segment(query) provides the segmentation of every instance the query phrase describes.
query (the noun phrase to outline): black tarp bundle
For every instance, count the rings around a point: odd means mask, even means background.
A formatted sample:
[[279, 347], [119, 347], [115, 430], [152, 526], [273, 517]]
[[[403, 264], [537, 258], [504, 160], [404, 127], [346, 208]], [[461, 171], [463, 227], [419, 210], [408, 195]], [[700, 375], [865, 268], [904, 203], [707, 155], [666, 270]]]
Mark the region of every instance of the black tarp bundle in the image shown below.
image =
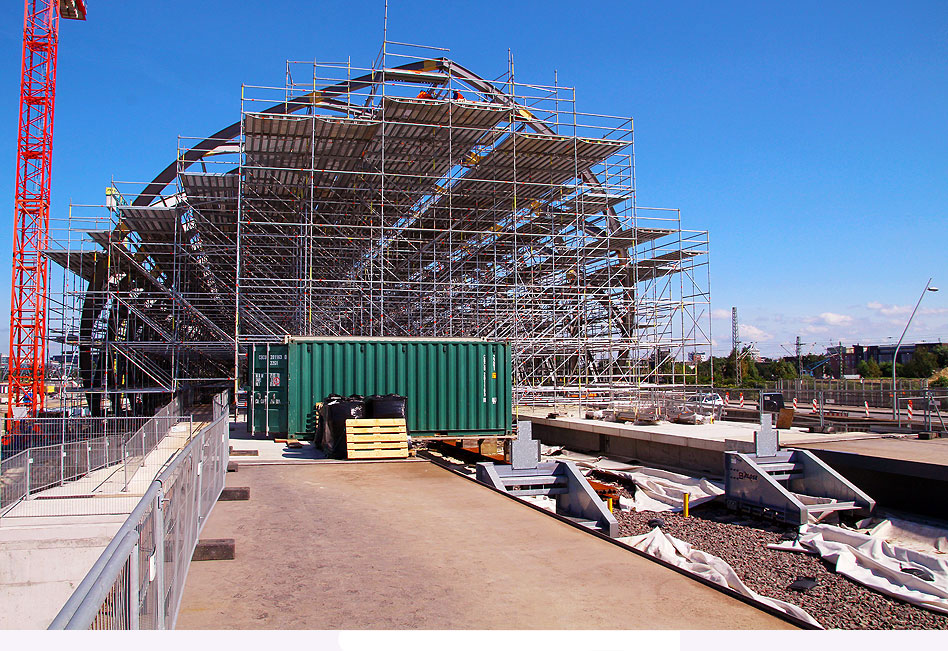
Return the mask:
[[326, 396], [320, 411], [318, 438], [321, 442], [321, 447], [324, 453], [330, 458], [342, 459], [346, 457], [346, 420], [362, 418], [365, 410], [365, 402], [361, 396], [352, 396], [345, 398], [336, 395]]
[[395, 394], [389, 394], [385, 395], [373, 395], [366, 399], [366, 417], [373, 418], [405, 418], [407, 397]]

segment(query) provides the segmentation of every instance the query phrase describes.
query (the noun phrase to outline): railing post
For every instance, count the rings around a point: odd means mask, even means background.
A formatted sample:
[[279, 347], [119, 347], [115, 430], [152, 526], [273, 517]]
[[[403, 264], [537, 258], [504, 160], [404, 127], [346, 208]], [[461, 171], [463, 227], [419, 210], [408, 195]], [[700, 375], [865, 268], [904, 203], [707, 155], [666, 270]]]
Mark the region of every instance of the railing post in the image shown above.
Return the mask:
[[140, 562], [140, 544], [136, 544], [133, 549], [129, 557], [129, 569], [128, 574], [129, 588], [127, 598], [128, 602], [129, 630], [140, 630], [140, 578], [139, 574]]
[[197, 462], [196, 493], [197, 517], [197, 522], [196, 533], [200, 531], [203, 520], [203, 502], [202, 495], [204, 451], [203, 440], [199, 446], [200, 451]]
[[155, 552], [153, 556], [155, 564], [156, 614], [156, 629], [165, 630], [165, 588], [164, 583], [165, 543], [164, 538], [163, 487], [159, 487], [155, 500], [154, 517], [154, 538]]

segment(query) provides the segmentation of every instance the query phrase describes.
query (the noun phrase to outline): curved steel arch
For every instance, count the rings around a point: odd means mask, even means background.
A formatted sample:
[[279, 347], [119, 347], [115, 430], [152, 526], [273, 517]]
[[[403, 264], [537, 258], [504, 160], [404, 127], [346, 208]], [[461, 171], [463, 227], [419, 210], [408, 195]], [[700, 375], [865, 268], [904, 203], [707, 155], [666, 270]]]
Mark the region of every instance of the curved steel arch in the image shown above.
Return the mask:
[[[271, 106], [260, 112], [264, 114], [288, 114], [319, 103], [326, 108], [343, 112], [362, 109], [334, 100], [335, 97], [386, 81], [386, 75], [394, 73], [440, 71], [467, 84], [493, 102], [510, 107], [520, 106], [510, 96], [500, 90], [492, 83], [450, 59], [441, 58], [414, 61], [391, 69], [374, 71], [367, 75], [334, 84]], [[215, 148], [232, 140], [240, 134], [240, 122], [236, 122], [207, 138], [185, 152], [181, 158], [168, 165], [139, 195], [131, 205], [145, 206], [175, 179], [180, 162], [186, 167], [198, 161]], [[528, 113], [523, 121], [538, 133], [549, 135], [556, 133], [549, 125]], [[580, 173], [583, 181], [598, 188], [602, 184], [594, 173], [586, 169]], [[619, 226], [614, 210], [609, 206], [606, 213], [611, 230], [618, 230]], [[412, 79], [410, 75], [398, 75], [400, 80], [418, 83], [429, 83], [424, 79]]]

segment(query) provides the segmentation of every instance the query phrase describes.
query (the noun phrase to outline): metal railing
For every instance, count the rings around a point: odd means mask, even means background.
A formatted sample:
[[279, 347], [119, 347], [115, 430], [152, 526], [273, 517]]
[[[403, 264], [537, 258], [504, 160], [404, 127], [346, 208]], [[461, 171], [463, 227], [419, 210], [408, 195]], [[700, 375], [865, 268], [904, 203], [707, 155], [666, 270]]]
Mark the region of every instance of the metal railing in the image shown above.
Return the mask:
[[[781, 380], [774, 383], [768, 383], [768, 389], [783, 393], [785, 400], [791, 401], [796, 397], [799, 403], [808, 403], [822, 395], [825, 402], [831, 404], [861, 407], [868, 403], [869, 407], [888, 408], [891, 412], [893, 393], [891, 380], [825, 380], [817, 381], [795, 380]], [[941, 407], [948, 407], [948, 389], [942, 388], [927, 389], [927, 380], [907, 379], [899, 379], [897, 385], [897, 396], [899, 400], [917, 395], [930, 393], [933, 398], [938, 401]]]
[[229, 404], [229, 391], [225, 391], [214, 395], [212, 402], [212, 419], [216, 420], [224, 410], [228, 408]]
[[897, 425], [901, 428], [904, 424], [910, 427], [914, 423], [921, 423], [923, 431], [936, 431], [947, 432], [948, 428], [938, 406], [938, 401], [932, 394], [932, 390], [927, 390], [923, 395], [909, 396], [898, 398]]
[[[83, 509], [64, 506], [58, 498], [90, 495], [93, 491], [116, 494], [129, 492], [137, 472], [145, 463], [145, 459], [162, 441], [175, 425], [191, 418], [180, 416], [180, 408], [176, 399], [164, 407], [151, 417], [65, 418], [45, 418], [19, 419], [15, 431], [33, 443], [42, 442], [49, 444], [28, 447], [0, 461], [0, 516], [14, 516], [13, 508], [19, 506], [14, 515], [21, 516], [81, 514]], [[129, 511], [123, 500], [114, 500], [108, 504], [96, 503], [95, 514], [102, 514], [102, 507], [107, 506], [106, 510], [123, 513]], [[151, 479], [147, 478], [140, 487], [139, 496]]]
[[201, 530], [223, 489], [229, 453], [229, 406], [225, 404], [213, 422], [201, 429], [149, 487], [144, 496], [49, 627], [53, 629], [171, 629], [175, 626], [191, 558]]

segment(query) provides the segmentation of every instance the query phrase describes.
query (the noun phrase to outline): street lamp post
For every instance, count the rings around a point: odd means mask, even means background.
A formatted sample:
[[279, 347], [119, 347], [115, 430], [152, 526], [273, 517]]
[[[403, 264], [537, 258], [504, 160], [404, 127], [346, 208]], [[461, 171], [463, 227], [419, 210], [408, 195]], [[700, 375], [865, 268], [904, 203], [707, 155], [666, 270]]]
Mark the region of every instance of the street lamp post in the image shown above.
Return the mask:
[[896, 386], [896, 374], [898, 353], [905, 335], [926, 292], [937, 292], [939, 288], [931, 286], [932, 277], [930, 278], [921, 294], [897, 344], [893, 357], [892, 365], [892, 385], [893, 407], [893, 420], [898, 420], [899, 413], [898, 408], [898, 398]]

